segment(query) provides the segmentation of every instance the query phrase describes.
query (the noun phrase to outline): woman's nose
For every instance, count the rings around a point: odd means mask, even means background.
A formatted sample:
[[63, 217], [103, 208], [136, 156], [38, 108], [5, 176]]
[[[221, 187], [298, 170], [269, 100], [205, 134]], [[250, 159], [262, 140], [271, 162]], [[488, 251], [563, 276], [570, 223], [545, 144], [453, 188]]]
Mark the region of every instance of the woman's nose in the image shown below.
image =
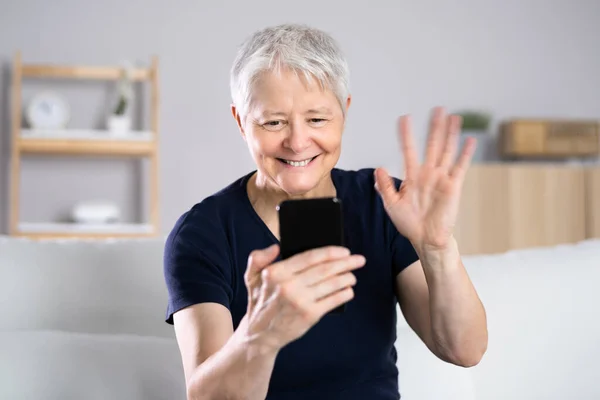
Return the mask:
[[290, 125], [289, 133], [284, 143], [284, 147], [288, 148], [295, 153], [299, 154], [308, 148], [311, 144], [310, 130], [306, 127], [299, 126], [295, 124]]

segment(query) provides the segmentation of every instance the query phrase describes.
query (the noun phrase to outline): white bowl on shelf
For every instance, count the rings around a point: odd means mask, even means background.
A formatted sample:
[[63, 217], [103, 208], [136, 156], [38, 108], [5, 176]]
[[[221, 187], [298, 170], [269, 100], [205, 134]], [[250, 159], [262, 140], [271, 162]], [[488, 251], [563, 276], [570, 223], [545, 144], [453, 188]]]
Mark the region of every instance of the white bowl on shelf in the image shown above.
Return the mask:
[[71, 216], [73, 222], [80, 224], [109, 224], [118, 222], [120, 218], [120, 211], [117, 205], [110, 202], [100, 201], [89, 201], [76, 204], [72, 211]]

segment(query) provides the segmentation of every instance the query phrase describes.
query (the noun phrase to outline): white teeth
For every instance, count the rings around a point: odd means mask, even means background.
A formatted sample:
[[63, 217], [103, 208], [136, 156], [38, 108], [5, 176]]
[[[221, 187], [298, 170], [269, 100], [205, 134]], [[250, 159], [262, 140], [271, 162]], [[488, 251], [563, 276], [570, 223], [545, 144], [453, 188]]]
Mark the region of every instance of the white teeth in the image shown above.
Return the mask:
[[286, 163], [292, 166], [297, 167], [302, 167], [307, 165], [312, 159], [306, 159], [308, 160], [298, 161], [293, 161], [285, 160]]

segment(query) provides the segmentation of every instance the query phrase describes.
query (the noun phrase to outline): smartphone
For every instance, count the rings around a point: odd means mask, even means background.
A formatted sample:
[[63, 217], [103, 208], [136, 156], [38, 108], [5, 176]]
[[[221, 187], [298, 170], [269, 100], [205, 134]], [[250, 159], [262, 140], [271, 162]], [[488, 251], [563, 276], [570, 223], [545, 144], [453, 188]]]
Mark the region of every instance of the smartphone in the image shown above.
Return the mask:
[[[343, 211], [340, 199], [333, 197], [285, 200], [277, 208], [279, 221], [280, 241], [280, 252], [282, 260], [302, 252], [325, 246], [344, 246]], [[330, 313], [343, 313], [345, 309], [344, 303]]]

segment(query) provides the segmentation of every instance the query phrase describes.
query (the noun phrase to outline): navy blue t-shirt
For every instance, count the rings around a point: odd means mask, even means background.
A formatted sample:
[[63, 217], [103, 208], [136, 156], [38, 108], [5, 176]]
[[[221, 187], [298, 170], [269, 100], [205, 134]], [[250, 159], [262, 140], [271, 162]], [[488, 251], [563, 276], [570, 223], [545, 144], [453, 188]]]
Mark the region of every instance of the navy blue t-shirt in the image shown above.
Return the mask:
[[[357, 279], [354, 298], [347, 304], [345, 313], [326, 315], [302, 337], [283, 348], [278, 354], [270, 382], [268, 399], [305, 399], [386, 400], [399, 399], [397, 357], [394, 345], [396, 337], [396, 313], [395, 276], [419, 258], [410, 242], [398, 233], [384, 209], [379, 195], [374, 188], [373, 168], [349, 171], [332, 169], [332, 179], [342, 203], [346, 244], [353, 254], [363, 254], [366, 258], [366, 265], [354, 272]], [[164, 271], [169, 296], [166, 322], [172, 324], [172, 314], [191, 305], [204, 302], [215, 302], [223, 305], [231, 311], [235, 329], [247, 311], [247, 289], [243, 280], [249, 253], [256, 249], [262, 249], [279, 242], [255, 212], [248, 198], [246, 186], [253, 172], [240, 178], [222, 190], [196, 204], [179, 218], [166, 241], [164, 260]]]

